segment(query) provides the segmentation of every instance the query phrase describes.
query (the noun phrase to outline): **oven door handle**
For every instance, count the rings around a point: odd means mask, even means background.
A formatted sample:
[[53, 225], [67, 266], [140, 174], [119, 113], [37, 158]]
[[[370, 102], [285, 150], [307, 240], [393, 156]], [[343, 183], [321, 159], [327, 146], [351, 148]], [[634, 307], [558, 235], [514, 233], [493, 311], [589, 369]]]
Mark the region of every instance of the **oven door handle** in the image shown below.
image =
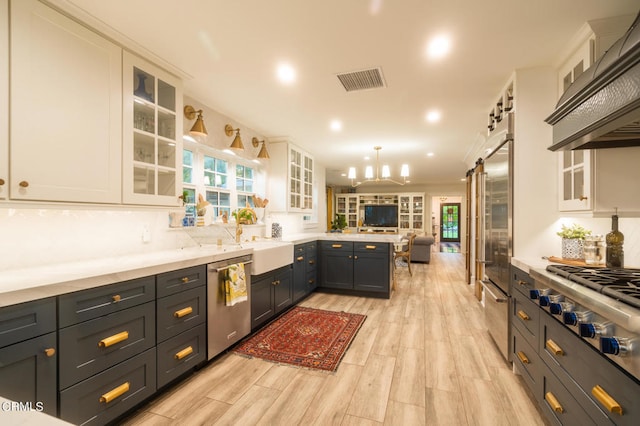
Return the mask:
[[477, 260], [476, 261], [478, 264], [482, 264], [489, 265], [493, 263], [492, 261], [484, 260]]
[[490, 286], [492, 286], [492, 284], [486, 281], [482, 280], [480, 280], [480, 282], [485, 290], [491, 298], [492, 299], [497, 303], [508, 303], [508, 298], [498, 296], [491, 290]]

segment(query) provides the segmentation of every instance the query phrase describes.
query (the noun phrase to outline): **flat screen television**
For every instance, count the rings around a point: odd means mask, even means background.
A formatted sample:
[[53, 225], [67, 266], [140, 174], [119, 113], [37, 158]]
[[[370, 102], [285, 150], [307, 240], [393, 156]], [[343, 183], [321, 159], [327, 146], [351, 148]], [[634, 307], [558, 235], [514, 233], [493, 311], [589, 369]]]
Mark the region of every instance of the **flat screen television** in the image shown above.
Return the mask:
[[379, 227], [398, 227], [398, 205], [366, 205], [364, 209], [364, 226]]

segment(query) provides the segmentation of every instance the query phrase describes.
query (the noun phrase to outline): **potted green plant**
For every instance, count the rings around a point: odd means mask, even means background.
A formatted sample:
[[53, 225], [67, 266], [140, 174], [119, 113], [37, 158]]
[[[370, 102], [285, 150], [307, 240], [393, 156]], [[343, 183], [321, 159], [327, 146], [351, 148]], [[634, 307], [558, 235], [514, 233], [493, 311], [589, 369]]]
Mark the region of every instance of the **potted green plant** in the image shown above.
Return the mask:
[[344, 214], [336, 214], [335, 216], [335, 220], [331, 222], [331, 232], [342, 232], [343, 229], [347, 228], [348, 225]]
[[585, 237], [591, 234], [591, 231], [575, 223], [570, 227], [562, 225], [561, 230], [556, 234], [562, 238], [562, 258], [567, 259], [584, 259], [584, 241]]

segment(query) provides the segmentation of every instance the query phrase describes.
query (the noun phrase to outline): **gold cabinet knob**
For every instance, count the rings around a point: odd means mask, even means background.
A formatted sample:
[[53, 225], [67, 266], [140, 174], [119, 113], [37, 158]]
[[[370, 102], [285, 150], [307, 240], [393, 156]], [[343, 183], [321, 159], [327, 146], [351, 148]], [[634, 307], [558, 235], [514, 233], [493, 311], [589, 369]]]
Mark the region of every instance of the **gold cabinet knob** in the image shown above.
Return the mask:
[[48, 348], [44, 350], [44, 352], [47, 357], [51, 357], [55, 355], [56, 351], [55, 348]]
[[562, 348], [556, 343], [552, 340], [548, 339], [545, 344], [548, 349], [549, 349], [552, 354], [559, 356], [563, 356], [564, 352]]
[[579, 197], [580, 202], [581, 201], [584, 201], [588, 199], [588, 197], [583, 195]]
[[521, 286], [525, 286], [529, 284], [527, 282], [522, 280], [519, 280], [518, 279], [517, 284]]
[[545, 395], [545, 399], [549, 404], [554, 411], [558, 413], [563, 413], [563, 408], [553, 393], [549, 392], [548, 391]]
[[0, 178], [0, 186], [3, 186], [5, 184], [5, 180]]
[[23, 188], [27, 188], [29, 185], [30, 184], [26, 181], [21, 181], [20, 183], [19, 181], [19, 186]]
[[112, 300], [115, 304], [116, 303], [121, 301], [121, 296], [117, 294], [112, 296]]
[[304, 257], [302, 256], [300, 256], [296, 258], [297, 262], [298, 260], [299, 262], [304, 260]]
[[621, 415], [624, 414], [621, 405], [614, 399], [600, 386], [596, 384], [592, 389], [591, 393], [609, 412], [614, 413]]
[[189, 278], [187, 277], [183, 277], [181, 280], [182, 282], [186, 284], [187, 283], [189, 282]]

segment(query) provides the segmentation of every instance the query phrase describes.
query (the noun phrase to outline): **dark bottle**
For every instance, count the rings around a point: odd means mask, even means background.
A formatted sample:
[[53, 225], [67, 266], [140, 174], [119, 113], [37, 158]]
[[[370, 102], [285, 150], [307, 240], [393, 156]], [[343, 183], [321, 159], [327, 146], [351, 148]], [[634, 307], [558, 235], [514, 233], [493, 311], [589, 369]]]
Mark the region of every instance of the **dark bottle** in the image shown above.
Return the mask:
[[611, 268], [624, 268], [624, 255], [623, 248], [624, 236], [618, 229], [618, 221], [617, 208], [616, 213], [612, 217], [612, 230], [606, 236], [606, 267]]

